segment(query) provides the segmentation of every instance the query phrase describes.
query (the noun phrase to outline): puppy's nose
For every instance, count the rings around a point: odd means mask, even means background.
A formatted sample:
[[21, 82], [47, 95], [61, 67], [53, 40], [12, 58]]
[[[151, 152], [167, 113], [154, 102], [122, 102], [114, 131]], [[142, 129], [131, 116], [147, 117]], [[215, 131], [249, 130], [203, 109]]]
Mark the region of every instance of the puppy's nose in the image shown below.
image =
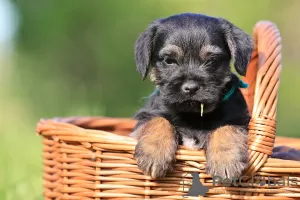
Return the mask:
[[198, 84], [194, 82], [186, 82], [188, 83], [184, 83], [182, 86], [182, 91], [187, 94], [194, 94], [199, 88]]

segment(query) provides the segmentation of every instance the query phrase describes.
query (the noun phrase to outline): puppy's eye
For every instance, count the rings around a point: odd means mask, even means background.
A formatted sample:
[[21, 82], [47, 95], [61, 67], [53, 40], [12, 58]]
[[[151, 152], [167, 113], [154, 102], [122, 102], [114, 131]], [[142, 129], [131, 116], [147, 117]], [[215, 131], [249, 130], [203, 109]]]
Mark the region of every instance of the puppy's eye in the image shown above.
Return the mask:
[[208, 59], [207, 62], [209, 64], [214, 64], [218, 63], [221, 59], [217, 57], [212, 57]]
[[167, 65], [176, 65], [177, 64], [177, 60], [172, 58], [164, 58], [163, 62]]
[[212, 63], [213, 63], [217, 62], [219, 59], [215, 57], [212, 57], [212, 58], [208, 60]]

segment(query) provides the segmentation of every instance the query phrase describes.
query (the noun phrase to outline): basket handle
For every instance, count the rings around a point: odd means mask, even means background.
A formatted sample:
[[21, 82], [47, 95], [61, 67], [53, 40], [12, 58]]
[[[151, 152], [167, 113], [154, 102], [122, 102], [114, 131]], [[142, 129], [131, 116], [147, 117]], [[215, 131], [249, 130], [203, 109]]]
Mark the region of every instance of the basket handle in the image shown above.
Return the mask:
[[242, 79], [250, 85], [247, 89], [241, 89], [247, 103], [249, 111], [251, 114], [251, 119], [248, 127], [249, 129], [249, 156], [250, 164], [248, 168], [245, 172], [245, 175], [253, 175], [265, 162], [272, 152], [275, 141], [276, 129], [276, 119], [278, 95], [279, 80], [281, 69], [281, 37], [276, 25], [268, 21], [260, 21], [255, 26], [253, 31], [254, 49], [247, 71], [246, 76]]

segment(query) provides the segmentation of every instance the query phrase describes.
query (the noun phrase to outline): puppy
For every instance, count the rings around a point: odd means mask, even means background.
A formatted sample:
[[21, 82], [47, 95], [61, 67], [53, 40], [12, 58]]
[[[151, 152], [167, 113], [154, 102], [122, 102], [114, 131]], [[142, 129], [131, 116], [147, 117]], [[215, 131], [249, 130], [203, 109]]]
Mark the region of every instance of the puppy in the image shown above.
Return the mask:
[[155, 84], [156, 90], [149, 98], [144, 107], [139, 110], [134, 117], [138, 122], [131, 136], [138, 140], [134, 156], [140, 169], [147, 175], [157, 178], [165, 176], [167, 172], [172, 171], [175, 160], [175, 155], [178, 145], [183, 145], [193, 149], [205, 149], [207, 158], [207, 172], [215, 176], [219, 176], [223, 178], [231, 178], [238, 177], [247, 166], [248, 161], [247, 136], [248, 132], [247, 128], [250, 118], [245, 100], [238, 87], [240, 83], [239, 78], [231, 72], [230, 63], [231, 59], [237, 72], [241, 75], [245, 75], [247, 67], [253, 49], [251, 37], [231, 23], [224, 19], [198, 14], [184, 13], [156, 20], [140, 35], [136, 42], [135, 49], [135, 55], [137, 70], [141, 75], [143, 80], [150, 74], [151, 81]]

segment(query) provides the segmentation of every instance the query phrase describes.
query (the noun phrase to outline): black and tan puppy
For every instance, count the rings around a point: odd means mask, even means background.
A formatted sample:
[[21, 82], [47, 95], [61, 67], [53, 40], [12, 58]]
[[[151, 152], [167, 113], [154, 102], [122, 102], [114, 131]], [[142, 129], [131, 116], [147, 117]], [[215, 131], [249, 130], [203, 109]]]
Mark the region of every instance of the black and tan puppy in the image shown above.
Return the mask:
[[139, 121], [132, 135], [139, 140], [134, 154], [139, 167], [145, 174], [156, 178], [165, 176], [168, 171], [172, 170], [175, 160], [175, 152], [180, 144], [196, 149], [202, 148], [206, 150], [207, 160], [207, 172], [225, 178], [232, 178], [240, 175], [247, 166], [248, 159], [247, 140], [247, 126], [250, 119], [245, 101], [238, 87], [240, 83], [238, 77], [231, 72], [230, 61], [232, 61], [237, 72], [241, 75], [245, 75], [247, 66], [252, 52], [252, 40], [246, 33], [225, 19], [196, 14], [185, 13], [154, 21], [140, 36], [136, 42], [135, 51], [137, 69], [145, 80], [149, 72], [151, 78], [157, 89], [151, 96], [146, 104], [134, 117]]

